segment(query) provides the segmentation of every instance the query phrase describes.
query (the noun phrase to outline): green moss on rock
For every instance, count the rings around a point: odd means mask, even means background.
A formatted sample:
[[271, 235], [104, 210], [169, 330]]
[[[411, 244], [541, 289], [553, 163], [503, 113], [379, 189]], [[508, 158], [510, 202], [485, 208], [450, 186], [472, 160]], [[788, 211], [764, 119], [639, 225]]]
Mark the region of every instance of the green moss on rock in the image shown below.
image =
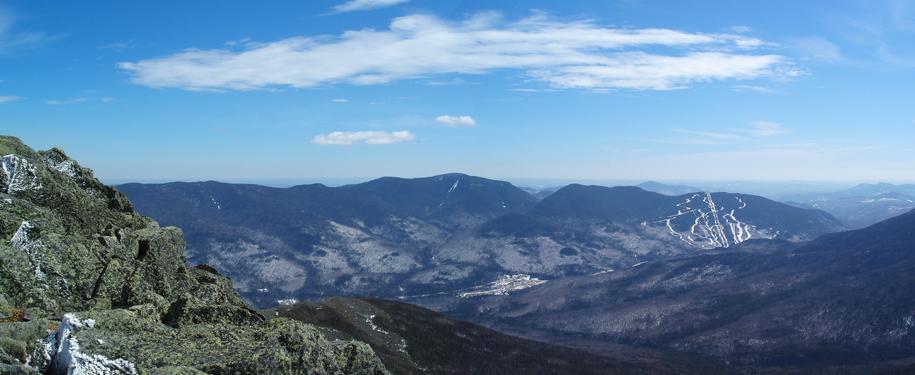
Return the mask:
[[[59, 367], [78, 366], [81, 357], [90, 362], [105, 359], [130, 361], [138, 372], [156, 374], [232, 373], [299, 374], [386, 374], [386, 370], [368, 346], [360, 343], [330, 343], [313, 327], [286, 319], [267, 320], [241, 300], [232, 287], [231, 281], [208, 266], [188, 267], [185, 242], [179, 228], [165, 228], [133, 211], [133, 206], [121, 193], [97, 180], [91, 170], [68, 158], [60, 148], [36, 153], [15, 138], [0, 136], [0, 155], [10, 168], [0, 168], [0, 319], [0, 350], [0, 373], [21, 373], [64, 370]], [[79, 352], [70, 363], [55, 353], [44, 353], [46, 337], [52, 347], [60, 345]], [[60, 316], [73, 311], [85, 324], [68, 325], [66, 318], [59, 329]], [[12, 309], [29, 312], [27, 317], [10, 319]], [[131, 367], [111, 366], [110, 371], [128, 371]]]

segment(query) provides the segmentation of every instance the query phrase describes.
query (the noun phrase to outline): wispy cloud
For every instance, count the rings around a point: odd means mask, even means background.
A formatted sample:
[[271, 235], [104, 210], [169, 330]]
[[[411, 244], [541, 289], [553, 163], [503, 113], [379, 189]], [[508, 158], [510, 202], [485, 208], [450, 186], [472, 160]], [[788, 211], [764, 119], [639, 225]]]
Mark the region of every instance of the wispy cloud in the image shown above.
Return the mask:
[[101, 45], [96, 48], [103, 50], [107, 50], [124, 51], [132, 48], [135, 44], [134, 40], [130, 40], [123, 42], [115, 42]]
[[768, 87], [752, 85], [734, 85], [731, 90], [738, 92], [753, 92], [767, 94], [774, 94], [778, 92], [776, 90]]
[[532, 93], [547, 92], [555, 91], [557, 90], [545, 88], [514, 88], [510, 90], [516, 92]]
[[832, 21], [838, 26], [839, 33], [858, 50], [857, 58], [851, 59], [851, 63], [875, 66], [881, 68], [891, 67], [904, 68], [915, 68], [915, 58], [911, 53], [911, 41], [915, 34], [915, 7], [910, 0], [889, 0], [887, 1], [871, 1], [857, 2], [858, 9], [854, 10], [853, 15], [842, 15]]
[[348, 99], [342, 98], [336, 98], [331, 100], [334, 103], [340, 103], [340, 104], [344, 103], [348, 103], [349, 101]]
[[714, 131], [683, 129], [672, 129], [673, 132], [684, 136], [675, 138], [665, 138], [653, 139], [653, 142], [673, 144], [698, 145], [720, 145], [732, 143], [750, 141], [756, 139], [767, 138], [792, 133], [795, 129], [790, 129], [785, 127], [781, 124], [769, 121], [753, 121], [748, 127], [740, 128], [736, 128], [720, 131]]
[[49, 105], [62, 105], [81, 104], [91, 102], [95, 102], [110, 103], [118, 100], [113, 97], [72, 97], [74, 98], [56, 99], [46, 100], [45, 103]]
[[467, 115], [456, 116], [452, 115], [442, 115], [435, 118], [435, 121], [440, 124], [452, 127], [475, 127], [477, 124], [476, 120], [472, 117]]
[[795, 130], [786, 128], [782, 124], [768, 121], [754, 121], [749, 129], [743, 129], [739, 130], [747, 133], [755, 137], [769, 137], [792, 133]]
[[704, 131], [700, 131], [685, 129], [674, 129], [673, 131], [677, 133], [692, 136], [696, 136], [711, 142], [728, 141], [741, 140], [747, 137], [738, 134], [725, 132]]
[[47, 100], [45, 104], [53, 105], [57, 105], [78, 104], [88, 102], [88, 98], [76, 97], [78, 98], [57, 99]]
[[248, 43], [235, 49], [190, 49], [170, 55], [119, 64], [120, 68], [132, 74], [131, 82], [152, 87], [170, 87], [191, 90], [250, 90], [283, 87], [305, 88], [337, 84], [369, 85], [448, 74], [481, 74], [507, 70], [520, 70], [528, 81], [537, 81], [554, 88], [600, 90], [618, 89], [655, 90], [677, 89], [704, 82], [750, 80], [769, 77], [791, 77], [801, 73], [785, 56], [766, 52], [767, 42], [737, 33], [698, 33], [667, 29], [608, 28], [589, 20], [560, 22], [540, 13], [525, 19], [508, 23], [497, 13], [481, 13], [460, 22], [450, 22], [431, 15], [411, 15], [393, 19], [387, 30], [364, 29], [347, 31], [338, 36], [299, 36], [266, 43]]
[[338, 5], [333, 8], [336, 12], [347, 12], [371, 10], [393, 6], [408, 2], [410, 0], [351, 0]]
[[6, 95], [2, 95], [4, 96], [0, 96], [0, 104], [13, 102], [18, 101], [23, 99], [22, 97], [18, 96]]
[[378, 131], [336, 131], [326, 134], [320, 134], [313, 137], [312, 143], [323, 145], [343, 145], [366, 144], [390, 144], [411, 141], [415, 139], [414, 135], [408, 131], [396, 131], [392, 132]]
[[14, 14], [2, 6], [0, 6], [0, 54], [7, 53], [16, 49], [32, 47], [38, 45], [48, 42], [54, 39], [54, 38], [43, 33], [27, 31], [19, 31], [15, 29], [16, 18]]
[[817, 60], [828, 62], [837, 62], [843, 59], [842, 53], [838, 45], [822, 37], [808, 37], [793, 39], [788, 44], [801, 56], [808, 59]]

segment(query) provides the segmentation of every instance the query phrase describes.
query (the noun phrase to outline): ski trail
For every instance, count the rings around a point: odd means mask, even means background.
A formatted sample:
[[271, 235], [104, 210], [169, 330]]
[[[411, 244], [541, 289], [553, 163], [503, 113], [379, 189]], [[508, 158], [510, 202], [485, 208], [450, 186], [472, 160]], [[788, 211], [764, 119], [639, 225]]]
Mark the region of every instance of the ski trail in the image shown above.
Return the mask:
[[[714, 200], [710, 192], [695, 193], [675, 205], [676, 213], [670, 215], [647, 221], [643, 225], [649, 223], [664, 224], [670, 234], [691, 245], [706, 248], [730, 247], [748, 240], [752, 238], [753, 226], [738, 219], [738, 212], [746, 208], [748, 204], [739, 196], [733, 196], [736, 201], [735, 205], [727, 204], [723, 206]], [[678, 231], [675, 226], [682, 225], [681, 216], [688, 216], [692, 216], [692, 222], [688, 230]]]

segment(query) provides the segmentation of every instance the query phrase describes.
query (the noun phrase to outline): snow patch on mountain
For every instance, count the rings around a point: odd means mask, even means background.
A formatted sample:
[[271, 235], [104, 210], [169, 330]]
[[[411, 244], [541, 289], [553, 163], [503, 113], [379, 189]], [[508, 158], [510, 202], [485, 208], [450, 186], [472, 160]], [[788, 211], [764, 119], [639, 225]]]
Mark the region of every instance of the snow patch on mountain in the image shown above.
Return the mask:
[[[648, 223], [665, 225], [670, 234], [689, 244], [703, 249], [724, 248], [733, 246], [756, 237], [770, 239], [776, 236], [745, 222], [738, 218], [739, 212], [747, 207], [747, 202], [742, 199], [740, 195], [733, 195], [734, 202], [716, 202], [711, 193], [695, 193], [676, 205], [677, 213], [648, 221]], [[688, 230], [680, 229], [688, 226]]]
[[392, 247], [357, 228], [341, 224], [334, 221], [327, 221], [333, 232], [334, 236], [328, 236], [322, 239], [322, 245], [334, 249], [345, 249], [349, 259], [357, 264], [364, 270], [377, 273], [404, 273], [421, 266], [413, 255]]
[[376, 316], [377, 315], [373, 314], [366, 317], [365, 321], [367, 325], [368, 324], [373, 331], [381, 333], [387, 335], [389, 334], [389, 332], [379, 327], [374, 321], [374, 320]]
[[464, 298], [468, 298], [491, 295], [493, 296], [504, 295], [509, 295], [510, 293], [530, 288], [547, 282], [526, 274], [516, 274], [514, 275], [503, 275], [497, 280], [487, 284], [473, 288], [471, 291], [459, 293], [457, 297]]
[[0, 162], [0, 189], [8, 194], [13, 194], [19, 192], [41, 189], [41, 184], [38, 179], [36, 168], [26, 159], [14, 154], [9, 154], [3, 156]]
[[213, 206], [214, 207], [218, 210], [221, 210], [221, 206], [220, 204], [214, 197], [210, 196], [210, 200]]
[[28, 221], [23, 221], [11, 239], [10, 244], [15, 248], [21, 251], [25, 252], [33, 269], [35, 276], [40, 280], [46, 279], [46, 275], [41, 268], [40, 250], [44, 248], [44, 243], [40, 240], [34, 240], [29, 238], [29, 232], [36, 227]]
[[77, 165], [75, 161], [71, 160], [67, 160], [57, 161], [50, 157], [46, 156], [44, 159], [45, 164], [51, 169], [57, 171], [63, 173], [72, 178], [78, 176]]

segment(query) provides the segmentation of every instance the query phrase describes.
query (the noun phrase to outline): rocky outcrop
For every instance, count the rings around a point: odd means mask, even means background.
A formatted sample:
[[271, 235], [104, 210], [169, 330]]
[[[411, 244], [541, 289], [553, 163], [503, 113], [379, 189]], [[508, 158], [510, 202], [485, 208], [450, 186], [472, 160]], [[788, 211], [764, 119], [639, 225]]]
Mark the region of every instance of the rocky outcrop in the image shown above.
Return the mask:
[[98, 374], [143, 373], [235, 373], [382, 374], [387, 372], [369, 347], [357, 342], [329, 342], [312, 326], [284, 319], [267, 320], [240, 300], [228, 279], [207, 266], [188, 267], [184, 240], [179, 228], [160, 228], [157, 223], [134, 212], [132, 205], [122, 194], [104, 184], [59, 149], [35, 152], [13, 137], [0, 137], [0, 358], [0, 373], [85, 373]]

